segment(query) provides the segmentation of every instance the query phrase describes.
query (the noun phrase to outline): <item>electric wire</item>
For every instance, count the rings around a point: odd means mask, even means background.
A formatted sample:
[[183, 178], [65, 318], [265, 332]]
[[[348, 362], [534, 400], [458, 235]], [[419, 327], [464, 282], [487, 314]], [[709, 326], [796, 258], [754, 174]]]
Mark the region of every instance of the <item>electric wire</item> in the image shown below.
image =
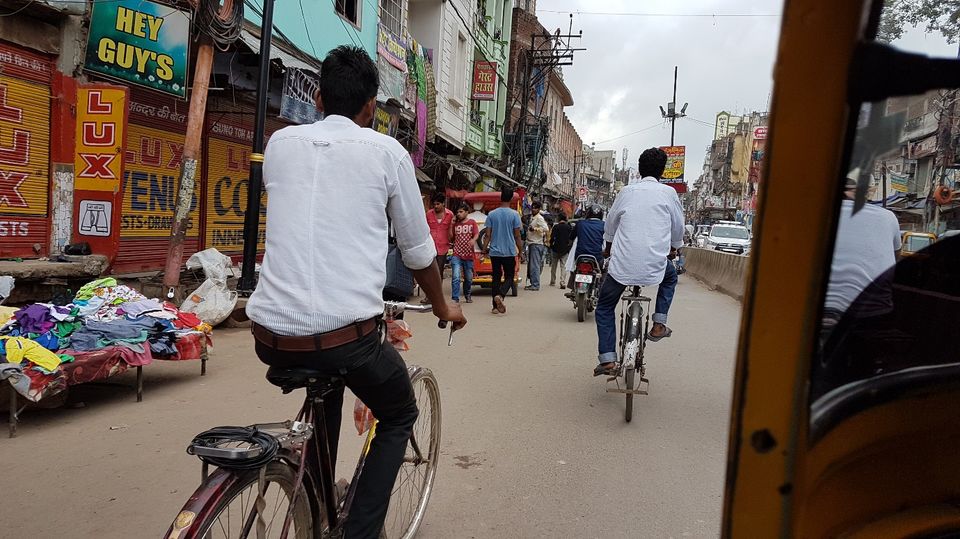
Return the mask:
[[644, 128], [609, 139], [601, 141], [597, 141], [596, 144], [602, 144], [614, 141], [631, 136], [653, 129], [659, 126], [663, 126], [665, 122], [661, 121], [660, 122]]
[[661, 13], [639, 12], [605, 12], [583, 11], [557, 10], [550, 10], [538, 9], [538, 12], [545, 13], [588, 15], [613, 16], [665, 17], [715, 18], [750, 18], [781, 17], [781, 14], [749, 13]]
[[0, 17], [6, 17], [15, 15], [21, 12], [33, 4], [35, 0], [29, 0], [28, 2], [19, 8], [14, 11], [7, 13], [0, 14]]
[[239, 0], [233, 1], [229, 12], [221, 16], [221, 6], [218, 0], [202, 0], [195, 11], [195, 25], [197, 29], [210, 37], [221, 50], [225, 50], [240, 37], [244, 19], [243, 10], [243, 2]]

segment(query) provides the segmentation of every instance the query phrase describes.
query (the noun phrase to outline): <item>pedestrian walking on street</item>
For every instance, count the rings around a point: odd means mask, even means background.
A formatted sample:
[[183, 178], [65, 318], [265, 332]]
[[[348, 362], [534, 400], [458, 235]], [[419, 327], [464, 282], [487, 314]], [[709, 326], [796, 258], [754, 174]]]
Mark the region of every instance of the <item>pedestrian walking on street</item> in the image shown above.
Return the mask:
[[441, 281], [443, 278], [443, 273], [447, 260], [447, 255], [450, 249], [451, 243], [451, 224], [454, 217], [453, 212], [446, 208], [445, 201], [445, 196], [441, 193], [435, 193], [432, 197], [432, 208], [426, 212], [426, 218], [429, 225], [431, 235], [434, 241], [437, 253], [437, 263], [440, 269], [441, 277]]
[[558, 222], [553, 227], [550, 234], [550, 249], [552, 253], [550, 286], [555, 286], [557, 282], [557, 270], [559, 265], [560, 273], [559, 285], [560, 289], [566, 289], [566, 259], [572, 245], [573, 234], [573, 229], [569, 224], [565, 215], [561, 212], [558, 218]]
[[[364, 467], [357, 480], [354, 502], [343, 528], [345, 539], [378, 538], [383, 527], [392, 491], [418, 414], [417, 401], [406, 366], [397, 349], [382, 338], [384, 305], [381, 291], [387, 278], [388, 230], [392, 223], [403, 261], [432, 302], [434, 315], [458, 328], [466, 323], [459, 305], [445, 300], [436, 260], [437, 253], [426, 222], [411, 154], [395, 139], [370, 129], [376, 108], [379, 79], [377, 67], [367, 52], [358, 47], [340, 46], [326, 55], [316, 102], [325, 119], [314, 123], [283, 128], [272, 135], [264, 155], [263, 176], [267, 197], [266, 247], [258, 284], [247, 305], [257, 355], [263, 363], [276, 367], [309, 369], [329, 377], [338, 377], [369, 407], [379, 422]], [[344, 392], [342, 387], [324, 393], [325, 427], [332, 454], [331, 462], [336, 463]]]
[[514, 279], [516, 268], [516, 258], [522, 247], [521, 232], [521, 221], [519, 215], [511, 206], [514, 193], [512, 189], [504, 188], [501, 192], [501, 202], [500, 207], [490, 212], [486, 219], [487, 237], [487, 243], [484, 247], [484, 252], [489, 255], [492, 265], [492, 291], [493, 313], [506, 313], [504, 298]]
[[477, 223], [468, 216], [470, 208], [464, 203], [458, 208], [451, 226], [451, 236], [453, 240], [453, 255], [451, 259], [452, 277], [452, 298], [453, 302], [459, 302], [461, 290], [461, 279], [463, 284], [463, 294], [466, 303], [472, 303], [472, 297], [473, 267], [476, 244], [480, 232]]
[[533, 202], [531, 206], [531, 214], [527, 230], [528, 262], [528, 272], [530, 280], [530, 285], [525, 287], [524, 290], [535, 291], [539, 291], [543, 260], [546, 254], [546, 248], [545, 239], [546, 235], [549, 230], [547, 223], [541, 212], [542, 206], [540, 202]]

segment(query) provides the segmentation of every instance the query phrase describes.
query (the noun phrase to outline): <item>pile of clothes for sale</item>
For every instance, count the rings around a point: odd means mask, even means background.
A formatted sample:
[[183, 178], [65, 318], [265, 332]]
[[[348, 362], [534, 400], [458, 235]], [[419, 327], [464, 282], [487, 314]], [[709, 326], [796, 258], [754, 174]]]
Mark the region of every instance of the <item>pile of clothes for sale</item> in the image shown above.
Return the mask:
[[0, 306], [0, 380], [8, 379], [18, 391], [30, 381], [16, 375], [28, 370], [46, 374], [56, 373], [62, 364], [71, 362], [84, 353], [118, 346], [122, 359], [129, 365], [144, 365], [155, 359], [170, 358], [178, 354], [177, 341], [187, 335], [202, 333], [208, 336], [213, 329], [192, 313], [181, 311], [172, 304], [148, 298], [111, 278], [102, 278], [89, 283], [82, 287], [70, 303], [63, 305], [36, 303], [17, 308]]

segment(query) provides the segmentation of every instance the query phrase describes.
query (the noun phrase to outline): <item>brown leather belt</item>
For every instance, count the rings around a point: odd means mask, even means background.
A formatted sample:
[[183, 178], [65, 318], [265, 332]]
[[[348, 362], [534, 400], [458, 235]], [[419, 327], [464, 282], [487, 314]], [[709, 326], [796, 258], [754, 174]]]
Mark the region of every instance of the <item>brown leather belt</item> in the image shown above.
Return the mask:
[[254, 323], [251, 324], [251, 331], [255, 339], [264, 345], [283, 352], [310, 352], [327, 350], [357, 341], [373, 332], [378, 327], [380, 318], [376, 317], [354, 323], [336, 330], [320, 334], [305, 336], [285, 336], [276, 334], [264, 327]]

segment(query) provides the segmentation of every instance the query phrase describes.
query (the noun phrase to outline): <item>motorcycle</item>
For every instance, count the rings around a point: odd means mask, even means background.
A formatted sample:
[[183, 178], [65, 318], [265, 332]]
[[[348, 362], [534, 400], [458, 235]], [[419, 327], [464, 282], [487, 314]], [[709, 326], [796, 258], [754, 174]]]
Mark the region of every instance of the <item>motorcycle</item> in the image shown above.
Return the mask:
[[578, 321], [583, 323], [587, 312], [594, 312], [598, 302], [602, 273], [600, 264], [595, 257], [588, 255], [580, 255], [576, 261], [574, 279], [574, 287], [571, 298], [577, 311]]

